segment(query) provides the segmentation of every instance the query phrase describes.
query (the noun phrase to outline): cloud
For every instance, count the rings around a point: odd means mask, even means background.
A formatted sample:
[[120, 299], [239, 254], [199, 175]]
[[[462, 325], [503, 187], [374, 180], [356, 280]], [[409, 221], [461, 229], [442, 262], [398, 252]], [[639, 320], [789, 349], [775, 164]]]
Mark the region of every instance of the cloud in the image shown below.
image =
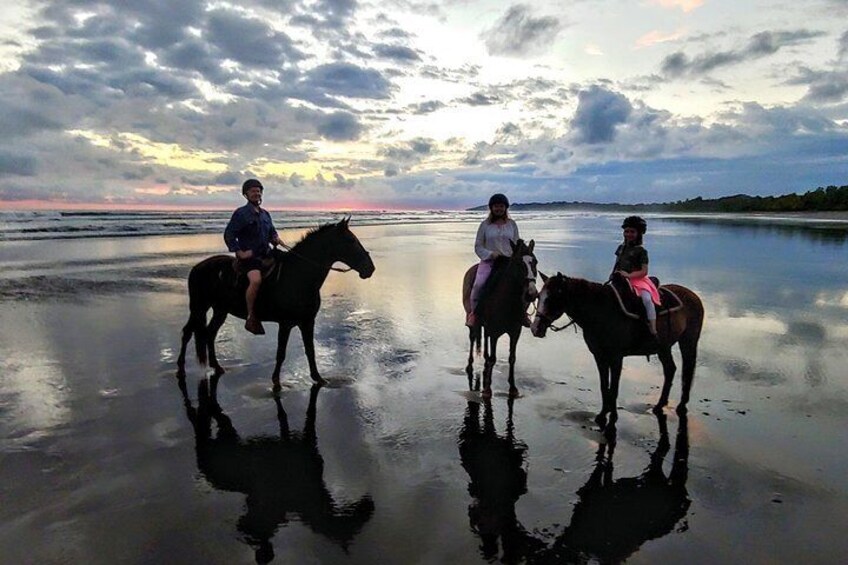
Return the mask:
[[805, 43], [812, 39], [820, 37], [825, 34], [819, 31], [801, 30], [794, 31], [760, 32], [750, 37], [748, 44], [742, 49], [700, 54], [691, 58], [681, 51], [670, 54], [663, 60], [661, 67], [663, 74], [674, 79], [685, 76], [697, 76], [707, 74], [717, 69], [764, 57], [775, 53], [785, 47]]
[[291, 40], [286, 34], [274, 30], [261, 20], [253, 18], [246, 18], [231, 10], [217, 9], [208, 14], [208, 25], [203, 37], [220, 50], [223, 56], [245, 66], [257, 68], [278, 67], [284, 63], [302, 60], [306, 55], [295, 48]]
[[424, 114], [428, 114], [436, 111], [445, 106], [443, 102], [436, 100], [432, 100], [414, 104], [407, 107], [407, 111], [413, 114], [421, 115]]
[[704, 0], [649, 0], [649, 4], [658, 5], [664, 8], [674, 9], [678, 8], [687, 13], [693, 11], [704, 4]]
[[658, 30], [652, 30], [652, 31], [644, 35], [637, 39], [635, 44], [637, 48], [643, 48], [652, 46], [658, 44], [678, 40], [683, 36], [684, 32], [681, 30], [669, 33], [664, 33]]
[[337, 95], [354, 98], [378, 99], [388, 98], [391, 85], [378, 71], [360, 67], [351, 63], [341, 62], [335, 62], [317, 66], [306, 75], [305, 84], [307, 88], [324, 90], [330, 95]]
[[30, 156], [8, 153], [0, 151], [0, 177], [7, 176], [35, 176], [37, 168], [37, 163], [36, 159]]
[[520, 4], [510, 7], [504, 15], [495, 23], [494, 27], [481, 34], [489, 54], [507, 56], [521, 56], [541, 52], [550, 47], [563, 27], [559, 19], [552, 16], [532, 17], [530, 6]]
[[416, 50], [409, 47], [397, 45], [378, 44], [374, 48], [375, 53], [381, 58], [390, 60], [404, 64], [408, 64], [422, 60], [419, 54]]
[[616, 126], [625, 122], [632, 111], [632, 107], [629, 101], [622, 95], [593, 85], [590, 89], [582, 91], [578, 94], [578, 106], [571, 124], [578, 134], [578, 138], [582, 141], [590, 144], [611, 142], [615, 137]]
[[829, 71], [814, 71], [806, 67], [801, 67], [797, 76], [793, 77], [786, 81], [786, 84], [807, 85], [808, 89], [804, 97], [804, 101], [815, 103], [838, 103], [848, 97], [848, 69]]
[[363, 129], [361, 124], [354, 115], [346, 112], [336, 112], [326, 116], [317, 126], [317, 130], [320, 135], [328, 140], [339, 141], [353, 140], [358, 139], [361, 134]]

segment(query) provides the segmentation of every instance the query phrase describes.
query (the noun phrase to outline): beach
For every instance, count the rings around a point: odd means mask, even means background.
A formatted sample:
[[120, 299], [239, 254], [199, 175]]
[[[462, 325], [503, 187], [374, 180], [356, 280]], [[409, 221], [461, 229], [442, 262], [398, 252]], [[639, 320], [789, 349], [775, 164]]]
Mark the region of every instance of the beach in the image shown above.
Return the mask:
[[[839, 446], [848, 443], [848, 285], [845, 278], [848, 227], [811, 222], [705, 221], [689, 218], [649, 217], [650, 273], [699, 293], [707, 310], [688, 416], [683, 423], [676, 413], [679, 378], [662, 419], [651, 413], [663, 379], [657, 359], [627, 358], [619, 398], [618, 431], [614, 447], [592, 421], [601, 406], [597, 370], [579, 331], [570, 329], [538, 340], [524, 329], [517, 349], [516, 382], [522, 396], [510, 402], [507, 397], [507, 340], [501, 339], [490, 404], [469, 389], [464, 369], [469, 346], [460, 293], [463, 272], [474, 263], [473, 242], [480, 215], [462, 214], [351, 221], [351, 228], [371, 255], [377, 270], [370, 279], [332, 272], [324, 285], [316, 327], [317, 363], [329, 385], [313, 391], [299, 333], [291, 333], [278, 404], [271, 390], [277, 327], [261, 338], [249, 334], [231, 317], [218, 335], [218, 357], [226, 371], [217, 388], [221, 413], [204, 413], [205, 369], [189, 357], [184, 397], [175, 376], [181, 329], [188, 316], [187, 273], [202, 258], [226, 250], [213, 221], [207, 227], [120, 234], [108, 230], [28, 232], [42, 235], [6, 237], [0, 251], [0, 560], [4, 563], [252, 563], [272, 555], [275, 563], [482, 563], [498, 559], [537, 562], [599, 561], [717, 563], [837, 563], [847, 556], [848, 460]], [[609, 273], [620, 234], [621, 215], [589, 213], [515, 214], [524, 239], [534, 239], [540, 271], [603, 281]], [[283, 240], [294, 243], [317, 218], [305, 216], [294, 223], [278, 222]]]

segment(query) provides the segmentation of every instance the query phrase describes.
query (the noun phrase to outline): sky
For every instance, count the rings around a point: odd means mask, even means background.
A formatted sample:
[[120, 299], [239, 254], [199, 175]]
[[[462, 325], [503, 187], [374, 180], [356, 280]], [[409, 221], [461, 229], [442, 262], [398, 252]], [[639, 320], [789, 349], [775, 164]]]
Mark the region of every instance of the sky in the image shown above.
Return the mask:
[[253, 176], [264, 182], [266, 205], [285, 208], [448, 209], [482, 205], [494, 191], [506, 193], [512, 201], [661, 202], [739, 194], [765, 195], [804, 192], [820, 186], [848, 184], [848, 0], [764, 1], [728, 0], [566, 0], [511, 3], [486, 0], [248, 0], [233, 2], [194, 0], [22, 0], [0, 8], [0, 208], [126, 207], [227, 208], [241, 204], [240, 183]]

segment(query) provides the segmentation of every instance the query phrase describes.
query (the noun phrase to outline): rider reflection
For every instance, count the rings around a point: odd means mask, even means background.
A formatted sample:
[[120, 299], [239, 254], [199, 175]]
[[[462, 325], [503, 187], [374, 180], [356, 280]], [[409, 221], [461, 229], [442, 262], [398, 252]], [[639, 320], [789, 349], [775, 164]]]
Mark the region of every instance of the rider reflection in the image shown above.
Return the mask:
[[[245, 541], [254, 548], [256, 563], [267, 563], [274, 559], [272, 539], [280, 525], [292, 518], [298, 519], [314, 531], [325, 536], [342, 547], [345, 553], [354, 538], [373, 514], [374, 504], [369, 495], [362, 496], [358, 501], [340, 504], [334, 500], [323, 479], [324, 463], [318, 449], [315, 427], [317, 398], [320, 386], [312, 386], [303, 432], [290, 432], [286, 413], [279, 398], [275, 396], [280, 430], [279, 437], [256, 437], [241, 439], [228, 416], [221, 409], [205, 378], [199, 384], [197, 408], [193, 407], [186, 392], [184, 379], [180, 383], [187, 415], [195, 430], [197, 466], [208, 482], [218, 490], [245, 493], [247, 510], [238, 521], [237, 526]], [[217, 424], [217, 433], [212, 437], [212, 420]]]
[[517, 519], [515, 511], [516, 501], [527, 491], [526, 444], [514, 438], [513, 413], [513, 398], [508, 399], [508, 416], [505, 436], [498, 435], [495, 429], [491, 402], [485, 401], [482, 428], [480, 418], [480, 403], [469, 400], [459, 438], [459, 448], [462, 465], [470, 477], [468, 490], [473, 499], [468, 510], [470, 527], [482, 539], [481, 554], [488, 560], [497, 559], [499, 552], [499, 538], [503, 553], [502, 560], [506, 563], [514, 563], [532, 552], [531, 548], [543, 544], [531, 537]]

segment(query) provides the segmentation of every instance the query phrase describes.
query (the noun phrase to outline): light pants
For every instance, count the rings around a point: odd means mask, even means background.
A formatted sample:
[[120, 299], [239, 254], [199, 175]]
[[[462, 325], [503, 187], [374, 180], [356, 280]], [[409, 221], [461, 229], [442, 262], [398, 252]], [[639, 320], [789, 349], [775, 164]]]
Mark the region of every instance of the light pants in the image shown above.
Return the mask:
[[639, 294], [645, 307], [647, 315], [647, 319], [655, 321], [656, 319], [656, 311], [655, 306], [651, 297], [651, 293], [646, 290], [642, 290]]
[[471, 290], [470, 297], [472, 308], [472, 312], [475, 311], [479, 300], [480, 293], [484, 285], [491, 273], [493, 266], [493, 261], [484, 260], [479, 262], [474, 283]]

